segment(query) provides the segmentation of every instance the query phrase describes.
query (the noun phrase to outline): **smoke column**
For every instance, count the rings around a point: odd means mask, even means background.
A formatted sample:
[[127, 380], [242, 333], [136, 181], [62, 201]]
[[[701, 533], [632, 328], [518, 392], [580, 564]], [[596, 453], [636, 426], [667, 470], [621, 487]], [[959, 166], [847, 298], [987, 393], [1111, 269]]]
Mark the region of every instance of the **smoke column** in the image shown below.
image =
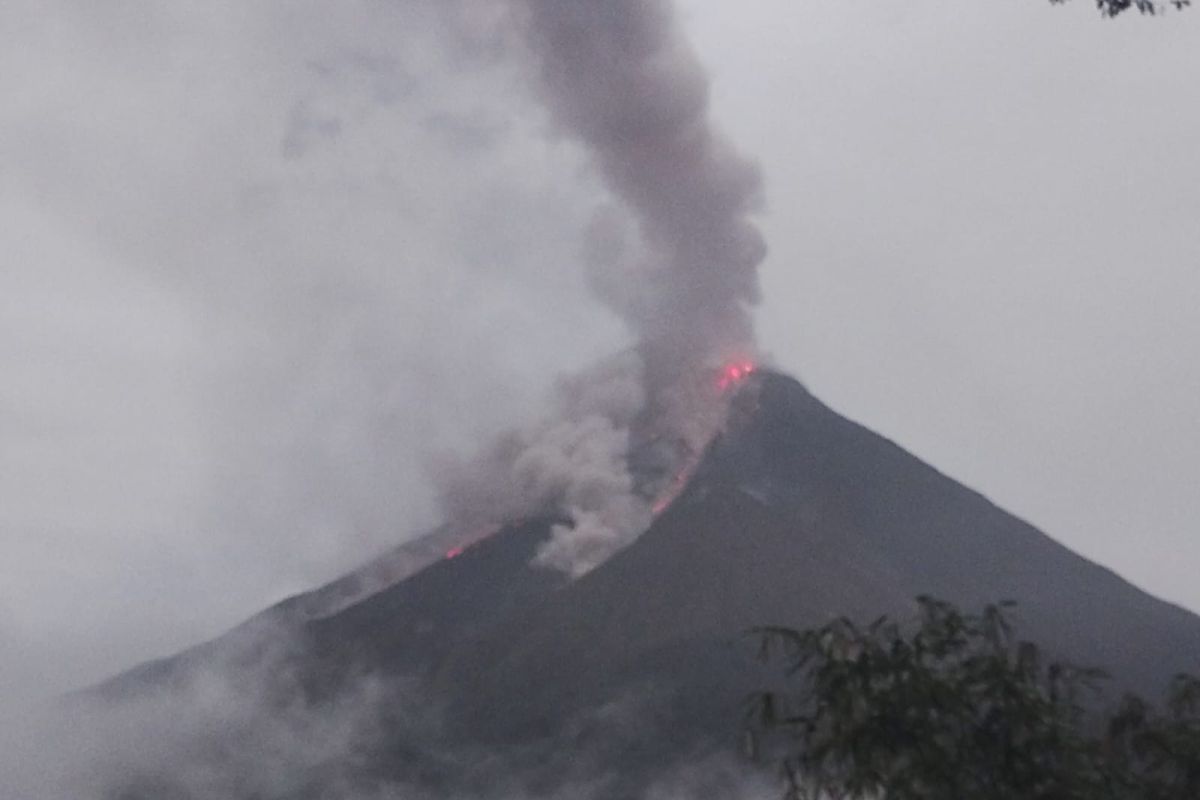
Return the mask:
[[679, 31], [667, 0], [511, 0], [516, 25], [533, 61], [539, 95], [559, 132], [581, 143], [615, 202], [597, 211], [585, 238], [584, 259], [589, 283], [602, 301], [627, 323], [637, 339], [636, 351], [563, 382], [552, 419], [529, 430], [513, 433], [443, 482], [444, 502], [451, 518], [476, 524], [490, 513], [510, 518], [549, 511], [567, 515], [572, 522], [557, 526], [536, 561], [578, 577], [639, 536], [665, 502], [654, 503], [662, 488], [645, 486], [630, 467], [631, 451], [649, 439], [677, 445], [669, 471], [677, 490], [721, 422], [723, 398], [708, 378], [711, 370], [735, 358], [740, 364], [755, 353], [750, 307], [758, 300], [757, 267], [766, 254], [762, 236], [749, 217], [761, 204], [761, 179], [757, 167], [737, 154], [709, 125], [707, 77]]
[[753, 353], [753, 333], [748, 308], [758, 300], [757, 267], [766, 254], [762, 235], [747, 217], [760, 205], [761, 181], [758, 169], [736, 153], [708, 124], [708, 82], [694, 54], [682, 40], [669, 2], [659, 0], [524, 0], [522, 26], [528, 43], [539, 62], [542, 97], [557, 124], [586, 147], [604, 181], [636, 224], [637, 246], [631, 247], [621, 228], [619, 212], [598, 215], [589, 241], [589, 275], [602, 298], [637, 332], [651, 379]]

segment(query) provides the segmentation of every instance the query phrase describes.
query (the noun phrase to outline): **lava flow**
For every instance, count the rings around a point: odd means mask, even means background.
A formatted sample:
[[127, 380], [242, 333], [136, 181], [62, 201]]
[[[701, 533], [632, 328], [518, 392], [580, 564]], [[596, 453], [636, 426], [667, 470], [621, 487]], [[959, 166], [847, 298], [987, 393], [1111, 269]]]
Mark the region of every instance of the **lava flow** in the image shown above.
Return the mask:
[[456, 558], [464, 553], [468, 549], [499, 531], [502, 526], [495, 523], [489, 523], [470, 532], [462, 543], [452, 547], [447, 550], [444, 555], [444, 560], [450, 560]]
[[720, 370], [717, 380], [717, 389], [724, 391], [738, 384], [753, 373], [756, 369], [756, 365], [750, 361], [739, 361], [728, 364]]
[[[697, 450], [687, 456], [671, 481], [655, 500], [651, 509], [653, 517], [657, 517], [668, 508], [682, 492], [702, 460], [703, 450]], [[755, 362], [747, 360], [729, 362], [719, 370], [716, 380], [716, 387], [720, 393], [724, 393], [740, 384], [757, 370]]]

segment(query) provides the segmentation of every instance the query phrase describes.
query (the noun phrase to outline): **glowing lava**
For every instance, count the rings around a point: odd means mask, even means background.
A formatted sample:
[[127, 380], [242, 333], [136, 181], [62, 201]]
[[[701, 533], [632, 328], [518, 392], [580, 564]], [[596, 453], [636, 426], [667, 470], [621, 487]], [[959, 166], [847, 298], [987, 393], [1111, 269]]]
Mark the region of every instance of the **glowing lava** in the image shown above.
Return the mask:
[[654, 503], [651, 510], [653, 516], [657, 517], [665, 511], [684, 489], [691, 474], [699, 462], [699, 458], [694, 458], [695, 464], [691, 463], [685, 464], [684, 468], [674, 477], [668, 486]]
[[717, 380], [717, 389], [724, 391], [738, 384], [755, 371], [756, 365], [750, 361], [739, 361], [728, 364], [720, 370]]
[[[660, 493], [651, 506], [652, 516], [657, 517], [665, 511], [684, 490], [702, 460], [704, 449], [698, 449], [687, 456], [671, 481]], [[748, 360], [732, 361], [720, 369], [716, 377], [716, 387], [722, 394], [737, 386], [756, 371], [757, 367], [753, 361]]]
[[[501, 529], [502, 525], [495, 523], [489, 523], [467, 531], [463, 537], [462, 543], [448, 549], [444, 555], [444, 559], [449, 560], [456, 558], [461, 555], [468, 549], [493, 535]], [[518, 524], [521, 520], [514, 520], [512, 524]]]

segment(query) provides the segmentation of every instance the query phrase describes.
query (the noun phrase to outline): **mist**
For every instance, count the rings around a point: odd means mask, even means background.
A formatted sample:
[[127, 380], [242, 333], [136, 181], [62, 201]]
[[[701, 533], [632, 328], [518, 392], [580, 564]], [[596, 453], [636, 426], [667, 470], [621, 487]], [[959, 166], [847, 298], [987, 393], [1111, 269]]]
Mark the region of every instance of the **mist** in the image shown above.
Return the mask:
[[343, 5], [332, 15], [318, 4], [256, 4], [236, 10], [184, 3], [146, 15], [128, 3], [97, 10], [63, 2], [54, 14], [32, 3], [6, 11], [4, 129], [9, 161], [2, 197], [13, 268], [0, 272], [4, 349], [4, 579], [0, 583], [0, 696], [49, 695], [211, 636], [267, 603], [326, 580], [436, 523], [440, 512], [429, 466], [537, 416], [556, 374], [628, 345], [622, 325], [594, 301], [577, 262], [581, 235], [602, 195], [575, 146], [547, 136], [544, 118], [488, 17], [466, 4]]
[[[630, 378], [610, 395], [569, 388], [616, 353], [630, 373], [752, 352], [762, 239], [750, 222], [760, 217], [772, 243], [760, 337], [823, 395], [1153, 591], [1196, 607], [1193, 475], [1200, 458], [1193, 417], [1195, 316], [1193, 135], [1198, 120], [1178, 98], [1196, 58], [1187, 14], [1162, 26], [1093, 27], [1086, 7], [998, 9], [919, 2], [906, 11], [853, 4], [817, 19], [774, 2], [740, 14], [689, 1], [676, 19], [662, 3], [637, 4], [633, 27], [594, 17], [596, 5], [485, 2], [175, 4], [16, 2], [0, 21], [0, 199], [6, 260], [0, 277], [0, 710], [7, 714], [217, 634], [269, 603], [322, 582], [454, 514], [494, 516], [483, 499], [512, 476], [473, 471], [506, 445], [557, 444], [524, 464], [536, 490], [505, 515], [550, 508], [570, 516], [545, 564], [578, 575], [636, 536], [649, 511], [627, 468], [631, 426], [648, 398], [687, 403]], [[634, 55], [588, 94], [562, 59], [607, 60], [603, 50], [580, 50], [565, 32], [582, 21], [610, 32], [606, 45]], [[612, 95], [641, 98], [640, 122], [669, 146], [628, 157], [631, 120], [613, 116]], [[1095, 78], [1096, 63], [1112, 64], [1112, 81]], [[757, 169], [730, 140], [766, 163]]]

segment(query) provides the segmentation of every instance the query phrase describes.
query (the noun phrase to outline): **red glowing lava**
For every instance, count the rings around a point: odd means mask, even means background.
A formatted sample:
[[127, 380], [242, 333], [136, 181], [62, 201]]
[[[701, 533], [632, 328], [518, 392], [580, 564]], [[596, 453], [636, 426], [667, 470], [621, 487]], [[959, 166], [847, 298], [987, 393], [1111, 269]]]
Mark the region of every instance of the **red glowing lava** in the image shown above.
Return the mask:
[[750, 361], [737, 361], [726, 365], [720, 372], [717, 379], [717, 389], [724, 391], [738, 384], [755, 371], [756, 365]]
[[653, 517], [659, 517], [683, 491], [691, 474], [698, 463], [698, 459], [692, 458], [673, 479], [669, 485], [661, 494], [652, 506], [651, 512]]
[[[443, 555], [446, 560], [453, 559], [461, 555], [468, 549], [498, 532], [502, 526], [497, 523], [488, 523], [472, 528], [463, 529], [457, 537], [461, 543], [448, 549]], [[512, 524], [517, 524], [521, 520], [514, 520]]]

